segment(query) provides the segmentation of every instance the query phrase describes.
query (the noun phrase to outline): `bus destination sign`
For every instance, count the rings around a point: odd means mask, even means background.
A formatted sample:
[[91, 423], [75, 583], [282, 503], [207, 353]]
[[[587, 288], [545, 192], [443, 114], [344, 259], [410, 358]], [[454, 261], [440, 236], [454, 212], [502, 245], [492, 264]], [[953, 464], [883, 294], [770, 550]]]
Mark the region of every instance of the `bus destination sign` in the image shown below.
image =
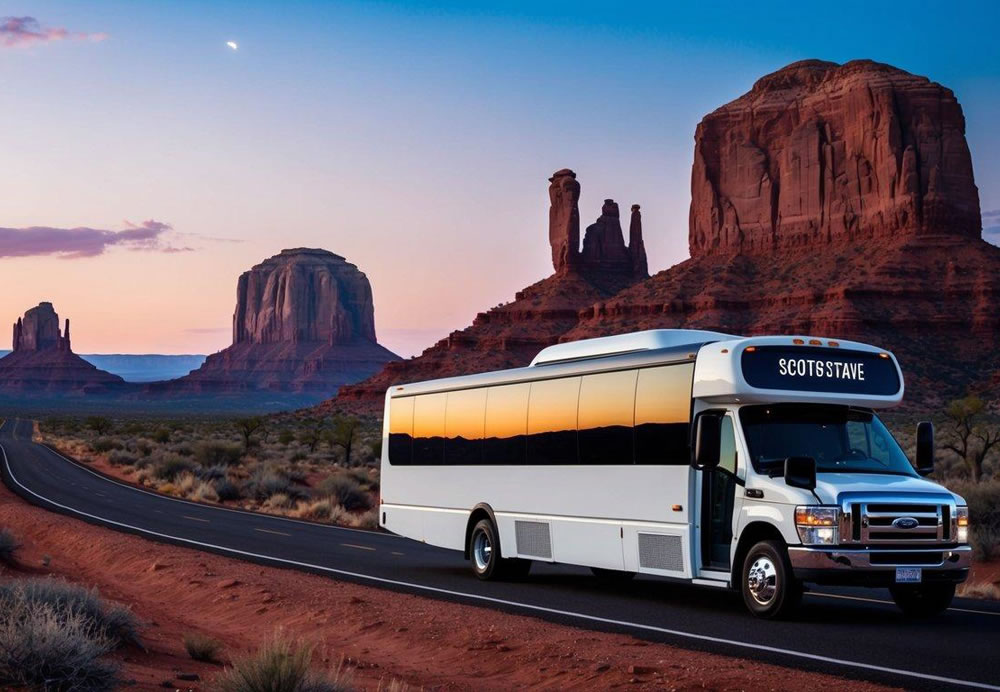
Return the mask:
[[759, 346], [743, 350], [741, 364], [744, 379], [753, 387], [763, 389], [891, 396], [899, 393], [900, 381], [893, 359], [874, 353], [821, 347]]

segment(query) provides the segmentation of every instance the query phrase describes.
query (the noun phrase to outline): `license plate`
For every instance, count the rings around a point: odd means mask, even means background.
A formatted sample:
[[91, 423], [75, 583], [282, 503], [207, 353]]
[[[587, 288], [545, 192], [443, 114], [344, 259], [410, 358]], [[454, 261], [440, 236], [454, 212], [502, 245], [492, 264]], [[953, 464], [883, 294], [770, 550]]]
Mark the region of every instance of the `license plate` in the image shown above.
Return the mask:
[[895, 580], [896, 583], [920, 583], [922, 580], [922, 568], [916, 567], [896, 567]]

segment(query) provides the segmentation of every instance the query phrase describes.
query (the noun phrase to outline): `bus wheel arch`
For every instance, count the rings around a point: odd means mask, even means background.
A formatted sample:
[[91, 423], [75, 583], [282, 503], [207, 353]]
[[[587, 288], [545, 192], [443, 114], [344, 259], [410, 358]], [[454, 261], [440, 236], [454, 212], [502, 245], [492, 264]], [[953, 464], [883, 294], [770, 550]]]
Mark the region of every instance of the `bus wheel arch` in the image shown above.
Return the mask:
[[785, 541], [779, 529], [770, 523], [759, 521], [755, 521], [743, 528], [737, 548], [732, 560], [731, 573], [731, 584], [739, 591], [743, 565], [747, 554], [754, 545], [762, 541], [769, 540], [777, 541], [784, 545]]
[[487, 503], [480, 503], [474, 507], [470, 514], [465, 532], [464, 549], [464, 556], [466, 560], [471, 559], [471, 554], [470, 547], [472, 531], [481, 519], [488, 519], [492, 524], [495, 530], [499, 533], [499, 528], [492, 508]]

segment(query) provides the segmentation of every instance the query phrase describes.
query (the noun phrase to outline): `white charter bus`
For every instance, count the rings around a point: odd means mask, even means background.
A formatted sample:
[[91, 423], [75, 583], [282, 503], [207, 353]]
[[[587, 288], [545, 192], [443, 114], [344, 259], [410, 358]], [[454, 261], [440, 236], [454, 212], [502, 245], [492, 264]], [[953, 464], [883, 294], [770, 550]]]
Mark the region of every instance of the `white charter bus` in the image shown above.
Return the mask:
[[693, 330], [655, 330], [555, 345], [541, 351], [528, 367], [390, 387], [386, 395], [381, 470], [380, 525], [391, 532], [436, 546], [464, 551], [479, 578], [524, 577], [534, 560], [587, 566], [601, 577], [627, 579], [639, 573], [740, 590], [748, 609], [762, 618], [787, 614], [798, 604], [804, 583], [886, 585], [905, 613], [927, 615], [945, 610], [969, 570], [968, 509], [962, 498], [923, 478], [933, 466], [933, 427], [928, 423], [918, 424], [916, 464], [911, 463], [874, 411], [900, 403], [905, 386], [894, 355], [863, 343], [795, 336], [743, 337]]

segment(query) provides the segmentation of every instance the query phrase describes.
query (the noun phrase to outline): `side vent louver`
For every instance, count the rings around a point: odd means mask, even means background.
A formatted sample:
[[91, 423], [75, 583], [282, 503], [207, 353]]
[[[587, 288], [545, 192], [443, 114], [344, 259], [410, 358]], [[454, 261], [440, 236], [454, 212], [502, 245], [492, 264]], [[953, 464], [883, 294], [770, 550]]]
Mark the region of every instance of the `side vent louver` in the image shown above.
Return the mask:
[[638, 533], [639, 563], [641, 568], [646, 568], [682, 572], [684, 568], [682, 541], [681, 536], [672, 535]]
[[515, 521], [515, 529], [517, 549], [517, 554], [548, 559], [552, 558], [551, 538], [548, 524], [543, 522], [521, 521]]

